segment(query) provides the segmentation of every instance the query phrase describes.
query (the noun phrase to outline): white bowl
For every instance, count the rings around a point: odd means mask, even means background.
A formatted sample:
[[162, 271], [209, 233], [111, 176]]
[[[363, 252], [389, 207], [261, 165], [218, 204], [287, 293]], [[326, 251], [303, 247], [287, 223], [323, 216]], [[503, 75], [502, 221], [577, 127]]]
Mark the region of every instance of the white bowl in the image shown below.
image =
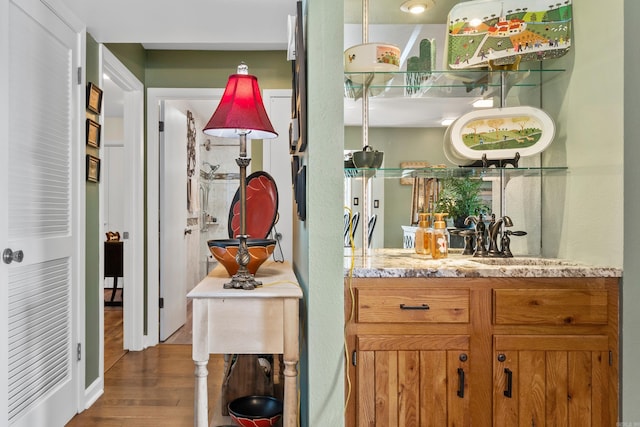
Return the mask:
[[[372, 85], [383, 84], [394, 78], [392, 73], [399, 71], [400, 57], [400, 48], [394, 45], [385, 43], [366, 43], [349, 47], [344, 53], [344, 68], [346, 73], [382, 73], [387, 72], [390, 74], [378, 74], [373, 77]], [[355, 83], [360, 84], [365, 83], [367, 76], [363, 74], [353, 74], [348, 77]]]

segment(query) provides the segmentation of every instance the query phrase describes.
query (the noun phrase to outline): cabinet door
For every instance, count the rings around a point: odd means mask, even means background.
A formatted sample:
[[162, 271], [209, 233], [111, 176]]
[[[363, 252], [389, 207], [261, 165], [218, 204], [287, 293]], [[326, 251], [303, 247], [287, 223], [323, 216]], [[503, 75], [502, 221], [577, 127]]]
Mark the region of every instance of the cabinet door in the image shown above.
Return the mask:
[[520, 336], [494, 336], [494, 427], [532, 426], [559, 427], [595, 427], [615, 425], [615, 414], [610, 411], [610, 372], [608, 342], [607, 336], [591, 335], [587, 336], [569, 335], [557, 336], [524, 335]]
[[469, 406], [470, 379], [468, 374], [469, 360], [468, 348], [469, 340], [468, 336], [421, 336], [417, 335], [383, 336], [374, 335], [357, 337], [356, 398], [356, 426], [396, 427], [426, 427], [461, 426], [470, 425]]

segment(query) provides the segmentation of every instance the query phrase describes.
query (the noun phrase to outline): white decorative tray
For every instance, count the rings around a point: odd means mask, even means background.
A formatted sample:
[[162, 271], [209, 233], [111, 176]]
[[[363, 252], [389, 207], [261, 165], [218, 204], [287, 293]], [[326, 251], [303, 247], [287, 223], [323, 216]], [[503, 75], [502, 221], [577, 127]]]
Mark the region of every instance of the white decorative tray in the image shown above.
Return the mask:
[[553, 121], [542, 109], [526, 106], [497, 108], [474, 111], [460, 116], [450, 127], [450, 138], [445, 139], [445, 151], [450, 161], [463, 165], [463, 159], [481, 160], [486, 154], [486, 159], [492, 160], [514, 158], [517, 152], [521, 157], [531, 156], [541, 152], [549, 146], [555, 135], [555, 126]]

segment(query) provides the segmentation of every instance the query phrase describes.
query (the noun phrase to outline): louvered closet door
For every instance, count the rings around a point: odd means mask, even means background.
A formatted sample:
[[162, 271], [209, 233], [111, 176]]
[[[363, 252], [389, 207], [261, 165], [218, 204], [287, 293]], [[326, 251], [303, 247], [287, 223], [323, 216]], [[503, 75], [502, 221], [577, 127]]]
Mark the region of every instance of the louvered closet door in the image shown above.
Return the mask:
[[6, 155], [7, 167], [2, 170], [3, 203], [7, 208], [7, 221], [3, 224], [3, 246], [25, 254], [22, 262], [2, 263], [2, 278], [7, 277], [7, 298], [3, 300], [8, 346], [6, 373], [6, 414], [2, 414], [0, 425], [23, 426], [62, 426], [76, 413], [77, 391], [74, 304], [75, 238], [77, 195], [73, 191], [75, 179], [72, 160], [77, 154], [77, 100], [78, 86], [75, 81], [77, 62], [77, 35], [50, 10], [37, 0], [16, 0], [9, 3], [9, 62], [8, 141], [2, 137], [0, 155]]

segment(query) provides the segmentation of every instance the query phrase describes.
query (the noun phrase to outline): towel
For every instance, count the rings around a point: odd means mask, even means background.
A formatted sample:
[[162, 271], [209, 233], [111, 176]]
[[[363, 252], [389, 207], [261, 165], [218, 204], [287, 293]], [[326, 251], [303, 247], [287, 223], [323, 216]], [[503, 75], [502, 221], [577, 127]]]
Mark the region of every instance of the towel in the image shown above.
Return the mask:
[[187, 204], [188, 212], [192, 214], [199, 212], [199, 204], [198, 189], [199, 187], [197, 182], [197, 178], [193, 177], [188, 178], [187, 187]]

